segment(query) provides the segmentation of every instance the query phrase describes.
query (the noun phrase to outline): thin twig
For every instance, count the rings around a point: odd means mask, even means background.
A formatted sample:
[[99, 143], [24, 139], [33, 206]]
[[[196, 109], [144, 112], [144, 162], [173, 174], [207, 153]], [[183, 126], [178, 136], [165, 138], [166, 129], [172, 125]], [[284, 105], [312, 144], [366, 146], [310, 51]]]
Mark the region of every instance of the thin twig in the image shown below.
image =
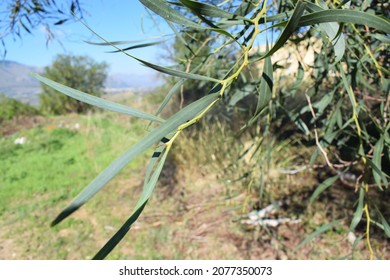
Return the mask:
[[[190, 72], [191, 65], [194, 59], [195, 58], [196, 58], [202, 49], [206, 46], [208, 42], [212, 40], [212, 37], [208, 37], [197, 50], [192, 56], [193, 57], [189, 58], [187, 63], [186, 66], [185, 72], [188, 73]], [[184, 85], [182, 85], [180, 89], [180, 107], [179, 105], [180, 111], [183, 107], [184, 103]]]
[[[319, 149], [323, 155], [327, 164], [332, 170], [337, 172], [333, 165], [329, 160], [326, 152], [321, 145], [319, 140], [317, 126], [316, 127], [316, 122], [314, 121], [314, 130], [316, 142], [316, 144]], [[305, 93], [306, 98], [314, 120], [315, 120], [316, 120], [316, 116], [310, 99], [310, 96]]]

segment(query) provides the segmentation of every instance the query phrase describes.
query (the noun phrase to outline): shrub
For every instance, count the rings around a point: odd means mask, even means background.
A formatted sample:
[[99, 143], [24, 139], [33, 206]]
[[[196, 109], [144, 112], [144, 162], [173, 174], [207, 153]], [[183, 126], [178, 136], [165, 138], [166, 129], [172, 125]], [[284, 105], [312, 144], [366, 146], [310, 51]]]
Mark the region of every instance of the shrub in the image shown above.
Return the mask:
[[6, 120], [10, 120], [16, 117], [21, 116], [27, 116], [38, 115], [39, 113], [37, 109], [27, 104], [26, 104], [14, 99], [3, 96], [5, 95], [0, 94], [0, 123]]

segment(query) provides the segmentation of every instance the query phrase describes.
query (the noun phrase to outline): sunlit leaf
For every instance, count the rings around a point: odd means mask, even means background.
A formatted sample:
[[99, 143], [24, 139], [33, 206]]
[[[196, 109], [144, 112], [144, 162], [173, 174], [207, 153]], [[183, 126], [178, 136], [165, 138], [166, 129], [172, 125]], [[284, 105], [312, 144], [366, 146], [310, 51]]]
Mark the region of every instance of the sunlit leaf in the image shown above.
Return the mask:
[[304, 10], [305, 12], [306, 5], [302, 1], [298, 1], [296, 5], [293, 13], [283, 31], [272, 48], [259, 58], [259, 60], [260, 60], [266, 57], [270, 56], [280, 49], [284, 44], [290, 37], [293, 32], [297, 29], [301, 17], [302, 17]]
[[[335, 53], [335, 58], [336, 56], [335, 62], [337, 62], [341, 60], [345, 52], [345, 39], [343, 34], [339, 33], [340, 25], [335, 22], [328, 22], [326, 23], [322, 23], [319, 25], [322, 31], [327, 34], [327, 35], [332, 42]], [[322, 1], [318, 1], [322, 4], [322, 8], [316, 5], [311, 3], [307, 3], [307, 6], [310, 11], [317, 11], [328, 10], [326, 3], [325, 3], [321, 0]]]
[[52, 226], [56, 225], [79, 208], [98, 192], [121, 170], [132, 160], [147, 149], [167, 135], [178, 128], [179, 126], [195, 117], [203, 110], [220, 97], [219, 93], [215, 93], [206, 96], [192, 103], [171, 117], [165, 122], [163, 124], [156, 128], [140, 141], [134, 145], [117, 159], [115, 160], [92, 181], [56, 218], [52, 223]]
[[160, 118], [126, 106], [107, 100], [85, 93], [69, 87], [63, 85], [41, 76], [38, 74], [33, 73], [32, 76], [37, 79], [41, 82], [51, 87], [68, 96], [88, 104], [101, 108], [125, 114], [144, 119], [156, 122], [161, 122], [165, 121]]
[[166, 1], [160, 0], [139, 0], [143, 5], [166, 20], [172, 22], [183, 25], [187, 27], [189, 27], [199, 29], [204, 29], [207, 27], [204, 27], [190, 20], [189, 20], [174, 9], [169, 6]]

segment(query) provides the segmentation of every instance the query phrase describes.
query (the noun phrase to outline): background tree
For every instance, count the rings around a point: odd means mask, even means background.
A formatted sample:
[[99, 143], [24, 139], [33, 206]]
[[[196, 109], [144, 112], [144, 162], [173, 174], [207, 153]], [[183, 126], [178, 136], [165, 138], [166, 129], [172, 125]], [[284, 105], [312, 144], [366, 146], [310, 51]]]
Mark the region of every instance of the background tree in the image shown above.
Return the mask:
[[[85, 56], [59, 55], [55, 60], [51, 66], [45, 68], [44, 76], [54, 80], [62, 84], [79, 90], [95, 96], [102, 96], [104, 85], [107, 75], [107, 71], [108, 65], [105, 63], [98, 63], [91, 58]], [[40, 105], [43, 112], [55, 114], [62, 114], [70, 112], [82, 113], [91, 108], [89, 105], [61, 94], [52, 88], [42, 84], [42, 88], [43, 92], [40, 96]]]

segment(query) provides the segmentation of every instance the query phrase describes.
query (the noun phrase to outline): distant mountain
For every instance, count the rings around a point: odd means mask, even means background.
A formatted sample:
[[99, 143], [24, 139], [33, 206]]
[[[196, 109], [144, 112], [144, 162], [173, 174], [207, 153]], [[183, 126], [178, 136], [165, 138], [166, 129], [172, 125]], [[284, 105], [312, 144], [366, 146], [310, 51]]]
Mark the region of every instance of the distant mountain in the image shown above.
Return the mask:
[[110, 75], [109, 75], [106, 81], [105, 85], [108, 92], [115, 92], [116, 90], [120, 91], [122, 89], [131, 89], [136, 90], [149, 89], [158, 86], [162, 84], [162, 80], [157, 77], [158, 76], [153, 77], [152, 75], [144, 74], [131, 74], [115, 73]]
[[[39, 93], [41, 92], [40, 83], [29, 75], [33, 72], [36, 73], [42, 73], [44, 69], [37, 67], [25, 65], [17, 62], [5, 60], [0, 62], [0, 93], [2, 93], [9, 97], [16, 99], [29, 104], [36, 105], [39, 103]], [[116, 73], [108, 76], [105, 84], [107, 93], [120, 93], [130, 91], [141, 91], [144, 89], [149, 89], [162, 84], [162, 81], [156, 77], [154, 79], [152, 75], [128, 74]]]
[[38, 67], [28, 66], [17, 62], [4, 60], [5, 61], [0, 61], [0, 93], [2, 93], [9, 97], [11, 97], [27, 103], [34, 104], [38, 104], [38, 95], [40, 91], [40, 83], [29, 75], [33, 72], [38, 73], [42, 73], [43, 69]]

